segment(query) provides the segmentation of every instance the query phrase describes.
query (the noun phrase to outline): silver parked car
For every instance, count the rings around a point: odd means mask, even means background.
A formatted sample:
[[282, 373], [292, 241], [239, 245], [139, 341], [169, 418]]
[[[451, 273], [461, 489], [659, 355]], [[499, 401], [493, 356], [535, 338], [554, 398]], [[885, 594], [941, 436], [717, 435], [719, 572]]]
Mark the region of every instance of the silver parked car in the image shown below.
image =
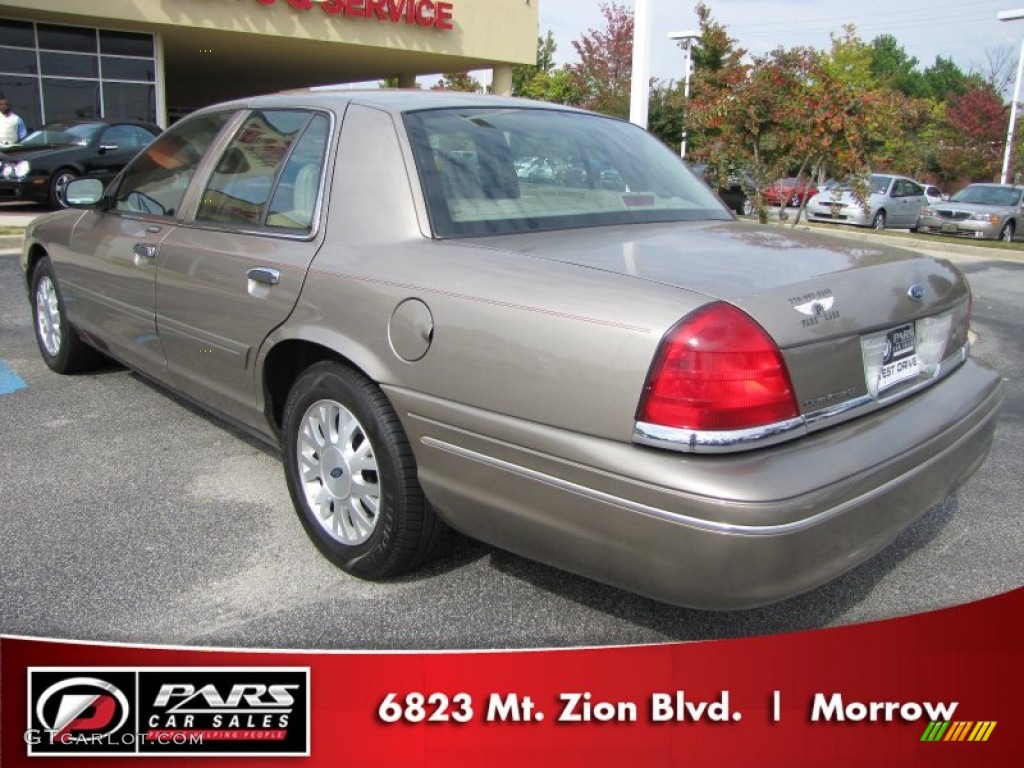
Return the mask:
[[971, 184], [955, 194], [946, 202], [930, 205], [921, 213], [918, 224], [919, 231], [930, 233], [982, 239], [998, 239], [1009, 243], [1017, 237], [1024, 212], [1023, 187], [997, 184]]
[[[738, 222], [664, 145], [629, 123], [550, 104], [456, 94], [318, 88], [207, 107], [180, 121], [137, 157], [106, 190], [90, 179], [69, 184], [70, 209], [29, 225], [22, 261], [41, 355], [57, 373], [83, 371], [103, 352], [281, 448], [290, 496], [310, 538], [331, 561], [360, 578], [386, 578], [415, 567], [434, 553], [445, 525], [525, 556], [668, 602], [721, 609], [764, 604], [807, 590], [869, 558], [974, 472], [989, 450], [1001, 395], [1000, 378], [968, 356], [969, 286], [955, 266], [908, 253]], [[576, 172], [536, 181], [517, 173], [517, 162], [540, 154]]]
[[937, 186], [929, 184], [922, 184], [921, 182], [917, 182], [924, 190], [928, 205], [940, 203], [949, 199], [949, 195], [942, 192]]
[[839, 185], [827, 191], [820, 191], [807, 202], [806, 215], [808, 220], [866, 226], [878, 229], [893, 228], [915, 229], [920, 212], [928, 203], [923, 187], [909, 178], [884, 174], [871, 174], [867, 181], [867, 196], [861, 201], [851, 185]]

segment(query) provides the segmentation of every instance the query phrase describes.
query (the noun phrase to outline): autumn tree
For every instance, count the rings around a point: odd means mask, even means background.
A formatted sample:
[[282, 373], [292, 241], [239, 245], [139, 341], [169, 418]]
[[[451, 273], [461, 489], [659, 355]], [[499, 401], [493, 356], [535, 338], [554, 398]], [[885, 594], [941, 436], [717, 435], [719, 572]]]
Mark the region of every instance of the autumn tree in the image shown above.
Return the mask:
[[1008, 116], [1008, 109], [991, 86], [969, 83], [963, 95], [956, 95], [948, 100], [946, 108], [948, 130], [943, 138], [944, 150], [938, 157], [938, 165], [942, 176], [947, 179], [966, 179], [974, 181], [995, 181], [1001, 167]]
[[[715, 21], [707, 4], [701, 0], [694, 9], [698, 19], [700, 35], [692, 44], [691, 100], [706, 104], [729, 93], [745, 81], [749, 66], [744, 64], [745, 50], [737, 47], [736, 40], [729, 35], [725, 26]], [[734, 168], [729, 167], [735, 160], [733, 154], [721, 151], [721, 134], [704, 121], [688, 119], [685, 111], [690, 105], [686, 104], [682, 110], [684, 114], [673, 136], [677, 144], [685, 124], [687, 130], [688, 153], [708, 164], [712, 175], [724, 177]]]
[[456, 73], [446, 73], [442, 77], [435, 85], [431, 87], [431, 90], [442, 91], [480, 92], [484, 89], [481, 84], [467, 72], [458, 72]]
[[812, 52], [807, 49], [787, 49], [778, 48], [767, 56], [757, 57], [730, 88], [702, 88], [693, 93], [688, 107], [687, 122], [689, 131], [714, 137], [713, 144], [704, 148], [715, 165], [722, 168], [745, 168], [756, 181], [755, 202], [760, 218], [764, 218], [764, 207], [760, 191], [773, 179], [788, 172], [795, 163], [799, 164], [797, 143], [803, 129], [796, 130], [800, 119], [796, 107], [806, 100], [805, 92]]
[[572, 44], [580, 59], [580, 63], [572, 65], [570, 69], [576, 80], [576, 88], [580, 95], [579, 106], [602, 113], [625, 118], [629, 113], [632, 66], [632, 52], [634, 23], [632, 10], [616, 1], [599, 5], [605, 21], [604, 29], [597, 30], [591, 28], [578, 40], [574, 40]]

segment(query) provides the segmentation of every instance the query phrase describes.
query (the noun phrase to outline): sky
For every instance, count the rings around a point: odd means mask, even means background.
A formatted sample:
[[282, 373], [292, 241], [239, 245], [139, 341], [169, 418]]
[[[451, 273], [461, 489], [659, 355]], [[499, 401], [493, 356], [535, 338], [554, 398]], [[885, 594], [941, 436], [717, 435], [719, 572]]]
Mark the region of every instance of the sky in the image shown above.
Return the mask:
[[[824, 50], [830, 46], [829, 32], [841, 35], [843, 24], [854, 24], [860, 37], [868, 42], [880, 34], [892, 34], [910, 56], [918, 58], [920, 69], [933, 63], [937, 55], [952, 58], [965, 72], [986, 68], [986, 51], [1012, 49], [1013, 73], [1024, 34], [1024, 21], [999, 22], [996, 17], [998, 11], [1024, 8], [1024, 0], [706, 0], [714, 20], [724, 25], [740, 47], [758, 56], [776, 47], [809, 46]], [[653, 0], [651, 76], [662, 79], [682, 79], [684, 55], [667, 36], [669, 32], [698, 29], [697, 18], [693, 10], [698, 0]], [[556, 64], [570, 63], [578, 60], [571, 43], [590, 28], [601, 29], [604, 25], [598, 0], [532, 0], [539, 3], [539, 25], [542, 38], [551, 29], [557, 45]], [[622, 4], [632, 8], [634, 0], [622, 0]]]

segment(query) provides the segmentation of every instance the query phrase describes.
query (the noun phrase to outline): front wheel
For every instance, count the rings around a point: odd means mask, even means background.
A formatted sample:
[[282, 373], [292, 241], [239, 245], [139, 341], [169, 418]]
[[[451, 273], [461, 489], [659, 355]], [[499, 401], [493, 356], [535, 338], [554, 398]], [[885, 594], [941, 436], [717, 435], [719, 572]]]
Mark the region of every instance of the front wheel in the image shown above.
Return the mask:
[[872, 221], [872, 228], [879, 230], [884, 230], [886, 226], [886, 215], [884, 210], [879, 210], [875, 215]]
[[83, 371], [95, 366], [99, 357], [98, 353], [82, 341], [67, 319], [65, 303], [49, 259], [44, 257], [35, 266], [32, 275], [33, 316], [36, 340], [43, 358], [49, 368], [58, 373], [67, 374]]
[[393, 577], [424, 562], [435, 552], [444, 527], [424, 497], [417, 479], [416, 462], [400, 421], [383, 392], [363, 375], [334, 361], [316, 363], [299, 376], [287, 398], [283, 419], [283, 448], [286, 477], [293, 503], [308, 535], [327, 558], [348, 573], [368, 580]]
[[742, 214], [749, 216], [754, 214], [755, 210], [754, 204], [752, 200], [748, 199], [744, 199], [742, 206]]
[[1002, 228], [999, 235], [1000, 240], [1008, 243], [1013, 241], [1014, 233], [1015, 229], [1014, 222], [1008, 221]]
[[54, 209], [64, 209], [69, 207], [67, 199], [67, 187], [70, 182], [78, 178], [78, 174], [71, 169], [67, 168], [57, 170], [51, 177], [49, 189], [49, 197], [50, 207]]

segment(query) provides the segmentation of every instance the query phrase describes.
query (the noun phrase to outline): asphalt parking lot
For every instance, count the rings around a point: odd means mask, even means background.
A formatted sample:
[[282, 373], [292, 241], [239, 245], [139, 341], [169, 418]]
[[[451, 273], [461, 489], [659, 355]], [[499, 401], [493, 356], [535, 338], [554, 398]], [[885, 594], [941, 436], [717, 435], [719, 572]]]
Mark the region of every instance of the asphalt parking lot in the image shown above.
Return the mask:
[[1006, 380], [1007, 397], [991, 456], [968, 484], [924, 516], [878, 557], [831, 583], [784, 603], [750, 611], [717, 613], [669, 607], [455, 536], [441, 560], [402, 580], [377, 584], [358, 581], [329, 566], [307, 539], [293, 511], [276, 453], [115, 364], [85, 376], [62, 377], [48, 371], [37, 352], [16, 251], [0, 251], [0, 430], [0, 633], [103, 641], [273, 648], [425, 649], [587, 646], [721, 638], [809, 629], [914, 613], [974, 600], [1024, 585], [1024, 538], [1019, 521], [1024, 498], [1019, 446], [1024, 438], [1024, 318], [1019, 308], [1024, 289], [1024, 261], [997, 260], [990, 255], [952, 255], [973, 281], [975, 356], [999, 368]]

